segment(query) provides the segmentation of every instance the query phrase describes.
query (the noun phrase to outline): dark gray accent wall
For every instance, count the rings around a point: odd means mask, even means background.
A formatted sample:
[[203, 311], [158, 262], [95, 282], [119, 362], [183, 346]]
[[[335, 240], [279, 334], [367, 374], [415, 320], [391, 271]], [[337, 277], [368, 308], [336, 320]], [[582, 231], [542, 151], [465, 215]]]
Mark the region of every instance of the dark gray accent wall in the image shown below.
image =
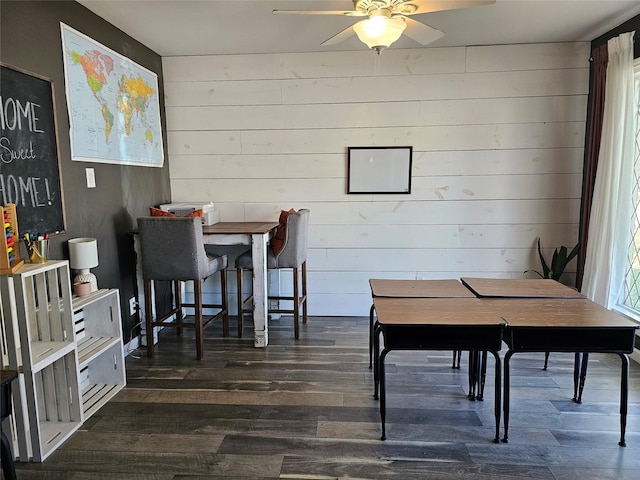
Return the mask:
[[[98, 238], [99, 266], [91, 271], [97, 276], [99, 288], [116, 288], [120, 290], [125, 342], [136, 332], [137, 317], [129, 314], [128, 299], [135, 294], [135, 261], [131, 232], [135, 227], [135, 218], [148, 214], [148, 206], [170, 201], [169, 167], [166, 153], [164, 168], [139, 167], [71, 161], [70, 153], [69, 120], [66, 104], [60, 22], [64, 23], [158, 74], [163, 137], [166, 152], [166, 136], [162, 63], [159, 55], [74, 1], [2, 1], [0, 3], [0, 62], [49, 78], [53, 82], [61, 176], [65, 207], [66, 233], [51, 238], [49, 257], [55, 259], [68, 259], [67, 241], [71, 238], [88, 236]], [[87, 167], [94, 168], [97, 187], [92, 189], [86, 187], [85, 171]]]

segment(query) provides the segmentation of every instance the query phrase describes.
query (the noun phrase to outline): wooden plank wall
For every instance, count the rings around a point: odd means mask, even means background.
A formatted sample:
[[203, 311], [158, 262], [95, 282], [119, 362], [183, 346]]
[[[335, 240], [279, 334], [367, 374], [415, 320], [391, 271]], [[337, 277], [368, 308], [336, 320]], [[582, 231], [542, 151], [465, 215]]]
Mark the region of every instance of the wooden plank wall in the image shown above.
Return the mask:
[[[291, 54], [163, 57], [172, 201], [214, 201], [223, 221], [277, 219], [281, 209], [308, 207], [311, 211], [309, 255], [309, 307], [311, 315], [367, 315], [370, 304], [369, 278], [456, 278], [461, 276], [522, 277], [525, 269], [540, 269], [534, 242], [540, 235], [548, 257], [557, 245], [573, 246], [577, 240], [589, 64], [589, 43], [562, 43], [397, 50], [389, 49], [379, 57], [370, 51]], [[348, 146], [414, 146], [411, 195], [346, 195], [346, 150]], [[290, 290], [289, 280], [282, 276], [282, 291]], [[571, 265], [565, 283], [571, 280], [575, 266]]]

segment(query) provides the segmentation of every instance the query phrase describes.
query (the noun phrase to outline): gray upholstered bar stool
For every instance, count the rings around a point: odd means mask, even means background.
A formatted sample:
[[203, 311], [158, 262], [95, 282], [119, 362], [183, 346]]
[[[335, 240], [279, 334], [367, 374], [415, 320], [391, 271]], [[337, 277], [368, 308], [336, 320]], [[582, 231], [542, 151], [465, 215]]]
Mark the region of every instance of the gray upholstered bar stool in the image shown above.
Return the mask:
[[[144, 284], [147, 342], [147, 355], [152, 358], [154, 349], [153, 334], [153, 326], [176, 327], [179, 335], [182, 328], [195, 328], [197, 360], [202, 360], [204, 347], [203, 338], [203, 329], [215, 320], [222, 319], [224, 336], [228, 336], [228, 311], [226, 281], [227, 256], [205, 251], [210, 247], [203, 245], [201, 218], [169, 217], [141, 217], [137, 219], [140, 243], [142, 272]], [[174, 295], [173, 308], [165, 314], [154, 319], [152, 305], [152, 281], [171, 281], [174, 285]], [[221, 290], [221, 302], [217, 304], [203, 304], [202, 295], [202, 287], [204, 280], [216, 272], [220, 272]], [[186, 281], [194, 281], [194, 303], [182, 303], [182, 283]], [[186, 322], [182, 307], [193, 307], [195, 320], [191, 322]], [[204, 308], [220, 310], [203, 321], [203, 312]], [[175, 321], [166, 321], [175, 314]]]
[[[301, 308], [303, 323], [307, 324], [307, 293], [306, 270], [308, 229], [310, 211], [306, 209], [301, 209], [296, 212], [289, 213], [287, 217], [283, 247], [275, 253], [272, 244], [267, 247], [267, 269], [293, 269], [293, 296], [268, 296], [268, 300], [289, 301], [293, 303], [293, 308], [288, 309], [280, 308], [269, 309], [267, 313], [288, 313], [293, 314], [295, 339], [299, 339], [299, 322]], [[252, 269], [252, 256], [250, 250], [243, 253], [236, 258], [235, 265], [237, 273], [238, 307], [238, 335], [242, 337], [244, 314], [253, 312], [245, 306], [252, 303], [253, 294], [244, 299], [243, 286], [243, 271]]]

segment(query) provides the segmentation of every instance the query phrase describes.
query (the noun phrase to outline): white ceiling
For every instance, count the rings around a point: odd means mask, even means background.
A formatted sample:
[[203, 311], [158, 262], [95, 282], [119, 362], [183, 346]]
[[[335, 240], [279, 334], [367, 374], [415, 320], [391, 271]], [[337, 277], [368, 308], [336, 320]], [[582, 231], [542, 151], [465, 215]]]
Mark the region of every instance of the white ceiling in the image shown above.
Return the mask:
[[[321, 46], [322, 42], [360, 19], [339, 16], [273, 15], [273, 9], [306, 10], [352, 10], [352, 0], [204, 0], [196, 1], [162, 0], [78, 0], [86, 7], [162, 56], [226, 54], [276, 53], [359, 50], [367, 47], [354, 36], [339, 45]], [[411, 16], [412, 18], [445, 32], [445, 37], [429, 45], [433, 47], [575, 41], [590, 41], [618, 25], [640, 13], [640, 1], [596, 0], [498, 0], [492, 5]], [[404, 36], [390, 48], [424, 48], [416, 42]]]

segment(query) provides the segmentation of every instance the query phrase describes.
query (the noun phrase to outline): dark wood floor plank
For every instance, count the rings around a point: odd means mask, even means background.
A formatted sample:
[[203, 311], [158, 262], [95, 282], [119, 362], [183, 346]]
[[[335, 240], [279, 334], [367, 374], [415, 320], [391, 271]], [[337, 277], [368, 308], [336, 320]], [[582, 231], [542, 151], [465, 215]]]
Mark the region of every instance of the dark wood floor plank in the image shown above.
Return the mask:
[[64, 447], [57, 451], [44, 463], [40, 465], [41, 470], [62, 471], [76, 471], [86, 473], [120, 474], [122, 479], [130, 478], [129, 475], [178, 475], [188, 472], [192, 475], [225, 475], [231, 472], [237, 476], [248, 478], [255, 476], [278, 477], [284, 457], [274, 455], [266, 457], [249, 454], [237, 455], [166, 453], [114, 452], [81, 451]]
[[171, 434], [164, 433], [141, 435], [137, 433], [115, 433], [111, 431], [107, 433], [89, 432], [81, 430], [65, 443], [65, 449], [74, 449], [83, 451], [136, 452], [163, 453], [200, 453], [204, 454], [211, 453], [217, 453], [225, 435]]
[[533, 478], [543, 480], [554, 480], [553, 474], [547, 467], [529, 466], [513, 466], [507, 467], [496, 465], [449, 462], [418, 461], [397, 459], [364, 459], [358, 463], [349, 458], [329, 458], [286, 456], [282, 468], [282, 473], [285, 478], [298, 475], [302, 478], [334, 478], [338, 479], [347, 478], [377, 480], [397, 479], [406, 480], [448, 480], [471, 479], [494, 480], [512, 480], [522, 478]]
[[405, 460], [455, 462], [468, 462], [470, 458], [466, 446], [462, 444], [435, 442], [431, 444], [424, 442], [417, 443], [395, 442], [383, 442], [367, 440], [355, 441], [343, 441], [336, 439], [298, 438], [279, 438], [275, 437], [263, 438], [252, 436], [227, 435], [220, 447], [220, 453], [230, 454], [247, 451], [262, 455], [282, 455], [284, 451], [287, 456], [316, 456], [327, 457], [386, 458], [401, 458]]
[[637, 480], [640, 476], [640, 471], [636, 469], [623, 469], [619, 468], [613, 469], [589, 468], [571, 467], [553, 467], [549, 467], [557, 480]]

